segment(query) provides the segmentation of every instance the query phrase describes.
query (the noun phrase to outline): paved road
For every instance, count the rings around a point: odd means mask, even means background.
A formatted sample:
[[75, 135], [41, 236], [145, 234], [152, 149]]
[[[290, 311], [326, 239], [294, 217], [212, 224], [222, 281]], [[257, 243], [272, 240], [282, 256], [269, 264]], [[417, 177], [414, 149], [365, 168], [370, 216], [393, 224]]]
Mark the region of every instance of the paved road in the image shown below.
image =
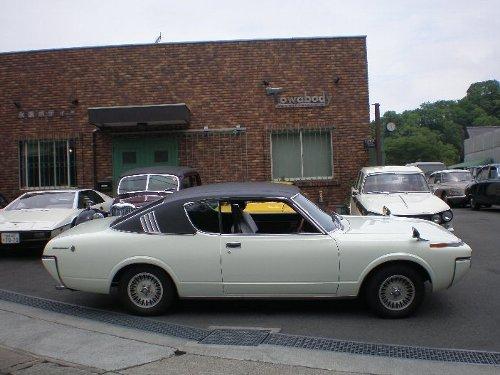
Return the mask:
[[[353, 300], [325, 301], [235, 301], [228, 302], [214, 301], [182, 301], [171, 314], [155, 318], [171, 322], [201, 327], [216, 326], [245, 326], [279, 328], [285, 333], [328, 337], [361, 341], [437, 347], [500, 351], [500, 209], [486, 209], [476, 212], [466, 209], [455, 209], [455, 233], [473, 248], [472, 271], [454, 288], [427, 296], [422, 307], [414, 317], [401, 320], [385, 320], [374, 317], [366, 309], [361, 302]], [[43, 268], [36, 254], [0, 254], [0, 288], [92, 307], [122, 311], [116, 298], [80, 292], [56, 291], [52, 280]]]

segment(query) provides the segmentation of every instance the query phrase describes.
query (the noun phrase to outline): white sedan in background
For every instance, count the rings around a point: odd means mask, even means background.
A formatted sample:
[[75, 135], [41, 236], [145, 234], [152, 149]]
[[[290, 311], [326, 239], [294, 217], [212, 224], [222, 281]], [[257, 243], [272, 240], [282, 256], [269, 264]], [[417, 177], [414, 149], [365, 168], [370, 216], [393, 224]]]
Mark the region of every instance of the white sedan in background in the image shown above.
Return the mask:
[[54, 238], [46, 245], [42, 259], [44, 266], [62, 288], [108, 294], [116, 287], [124, 305], [134, 313], [145, 315], [160, 314], [167, 310], [177, 298], [311, 298], [364, 297], [373, 311], [384, 317], [400, 318], [412, 314], [423, 300], [426, 282], [431, 282], [433, 291], [446, 289], [458, 282], [470, 268], [471, 248], [447, 230], [430, 221], [395, 218], [328, 215], [301, 194], [297, 187], [270, 183], [231, 183], [199, 186], [181, 191], [119, 218], [112, 217], [83, 223]]
[[452, 220], [453, 214], [449, 205], [432, 193], [426, 181], [424, 174], [419, 168], [411, 166], [385, 166], [383, 167], [366, 167], [361, 170], [357, 180], [351, 192], [350, 205], [350, 214], [355, 215], [388, 215], [428, 220], [440, 225], [453, 232]]
[[88, 189], [73, 189], [71, 190], [58, 190], [36, 191], [24, 193], [0, 211], [0, 247], [11, 247], [15, 245], [32, 246], [44, 245], [47, 241], [73, 226], [78, 215], [89, 206], [108, 212], [113, 198], [99, 192]]

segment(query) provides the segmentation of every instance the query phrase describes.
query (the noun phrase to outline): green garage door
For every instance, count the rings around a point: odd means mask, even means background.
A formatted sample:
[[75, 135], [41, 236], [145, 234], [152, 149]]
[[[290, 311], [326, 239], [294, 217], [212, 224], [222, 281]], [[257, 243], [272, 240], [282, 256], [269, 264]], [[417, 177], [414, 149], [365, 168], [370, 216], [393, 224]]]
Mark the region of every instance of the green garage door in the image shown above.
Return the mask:
[[157, 139], [142, 138], [132, 139], [113, 138], [113, 172], [114, 188], [116, 189], [119, 176], [124, 172], [133, 168], [168, 165], [178, 166], [178, 144], [176, 139], [163, 138]]

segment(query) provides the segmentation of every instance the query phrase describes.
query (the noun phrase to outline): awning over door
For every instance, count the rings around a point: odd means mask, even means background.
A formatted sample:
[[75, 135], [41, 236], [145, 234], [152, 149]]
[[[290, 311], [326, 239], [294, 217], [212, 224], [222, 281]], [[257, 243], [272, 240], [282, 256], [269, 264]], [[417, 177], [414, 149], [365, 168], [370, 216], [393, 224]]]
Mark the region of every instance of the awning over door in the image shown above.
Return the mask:
[[97, 127], [102, 129], [117, 128], [128, 126], [138, 126], [159, 125], [163, 126], [174, 125], [185, 125], [189, 124], [191, 112], [185, 103], [177, 104], [146, 105], [138, 106], [124, 106], [88, 108], [89, 122]]

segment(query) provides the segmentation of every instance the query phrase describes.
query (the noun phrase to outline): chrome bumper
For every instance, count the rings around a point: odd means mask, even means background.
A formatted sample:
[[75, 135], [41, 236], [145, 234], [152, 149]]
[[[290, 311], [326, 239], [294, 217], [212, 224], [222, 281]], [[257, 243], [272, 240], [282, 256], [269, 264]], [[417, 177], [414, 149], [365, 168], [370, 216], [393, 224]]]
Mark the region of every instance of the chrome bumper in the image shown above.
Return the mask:
[[54, 287], [58, 290], [60, 290], [67, 289], [60, 277], [57, 262], [57, 258], [54, 256], [42, 256], [42, 262], [45, 268], [49, 273], [56, 281], [58, 284]]
[[459, 258], [455, 260], [455, 266], [453, 278], [452, 282], [450, 286], [454, 285], [460, 280], [461, 280], [471, 267], [471, 259], [470, 257], [468, 258]]

